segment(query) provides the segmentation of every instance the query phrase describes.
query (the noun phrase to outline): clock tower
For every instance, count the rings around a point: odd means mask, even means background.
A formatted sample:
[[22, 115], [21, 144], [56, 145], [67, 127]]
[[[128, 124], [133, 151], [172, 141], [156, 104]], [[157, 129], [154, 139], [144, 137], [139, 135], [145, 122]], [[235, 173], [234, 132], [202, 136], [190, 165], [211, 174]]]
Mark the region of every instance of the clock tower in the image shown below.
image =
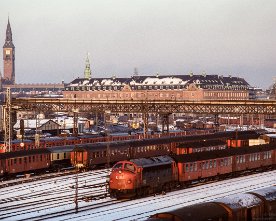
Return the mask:
[[6, 32], [6, 36], [5, 43], [3, 47], [3, 54], [4, 68], [3, 79], [6, 85], [7, 84], [15, 84], [15, 49], [14, 45], [12, 41], [12, 33], [10, 23], [8, 18], [8, 22]]

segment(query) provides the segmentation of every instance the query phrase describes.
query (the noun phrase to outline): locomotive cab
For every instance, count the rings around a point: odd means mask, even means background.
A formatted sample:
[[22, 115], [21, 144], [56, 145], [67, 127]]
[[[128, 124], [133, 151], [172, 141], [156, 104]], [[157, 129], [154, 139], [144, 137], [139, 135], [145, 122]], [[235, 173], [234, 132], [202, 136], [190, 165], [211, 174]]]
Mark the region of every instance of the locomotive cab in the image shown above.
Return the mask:
[[127, 161], [120, 161], [113, 166], [109, 179], [109, 190], [111, 197], [125, 196], [128, 197], [135, 195], [134, 189], [136, 188], [138, 180], [140, 180], [139, 178], [139, 174], [141, 174], [141, 168], [137, 167], [133, 162]]

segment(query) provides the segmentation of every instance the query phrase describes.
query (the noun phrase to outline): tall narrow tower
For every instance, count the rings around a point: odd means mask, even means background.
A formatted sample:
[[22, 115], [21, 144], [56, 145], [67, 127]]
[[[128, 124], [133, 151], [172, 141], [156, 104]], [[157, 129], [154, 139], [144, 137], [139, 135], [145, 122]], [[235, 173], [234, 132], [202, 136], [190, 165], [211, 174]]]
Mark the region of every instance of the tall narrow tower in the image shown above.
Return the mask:
[[91, 78], [91, 74], [90, 63], [88, 55], [88, 54], [87, 52], [86, 64], [84, 74], [84, 78], [89, 79]]
[[14, 45], [12, 41], [12, 33], [10, 23], [8, 18], [8, 22], [6, 32], [6, 36], [5, 43], [3, 47], [3, 52], [4, 70], [4, 74], [3, 79], [4, 77], [4, 82], [8, 84], [14, 84], [15, 82], [15, 49]]

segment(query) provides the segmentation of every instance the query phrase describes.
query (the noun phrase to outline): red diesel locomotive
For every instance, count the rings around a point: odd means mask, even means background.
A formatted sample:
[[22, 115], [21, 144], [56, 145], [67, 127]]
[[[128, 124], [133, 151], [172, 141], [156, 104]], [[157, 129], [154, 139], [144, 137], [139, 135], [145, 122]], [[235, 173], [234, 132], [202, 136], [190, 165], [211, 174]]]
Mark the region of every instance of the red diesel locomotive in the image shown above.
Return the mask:
[[270, 166], [274, 167], [276, 162], [275, 151], [276, 147], [274, 143], [269, 145], [262, 145], [250, 147], [237, 148], [213, 151], [209, 152], [204, 152], [181, 155], [174, 155], [172, 158], [168, 156], [136, 159], [116, 163], [112, 169], [109, 179], [109, 187], [110, 195], [117, 198], [126, 197], [133, 197], [150, 194], [159, 191], [168, 191], [174, 189], [177, 185], [184, 186], [188, 185], [196, 180], [206, 180], [221, 177], [225, 177], [236, 174], [242, 171], [251, 170]]

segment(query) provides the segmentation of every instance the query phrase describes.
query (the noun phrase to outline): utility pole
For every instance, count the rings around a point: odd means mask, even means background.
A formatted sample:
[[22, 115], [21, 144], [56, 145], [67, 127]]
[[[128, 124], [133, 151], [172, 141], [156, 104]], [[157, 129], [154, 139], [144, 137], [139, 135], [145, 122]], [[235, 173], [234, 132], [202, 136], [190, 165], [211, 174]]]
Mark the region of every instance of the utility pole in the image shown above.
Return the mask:
[[74, 136], [78, 136], [78, 114], [79, 110], [75, 108], [73, 110], [73, 134]]
[[11, 150], [11, 140], [12, 134], [11, 117], [11, 92], [9, 86], [6, 91], [6, 104], [4, 108], [4, 127], [5, 135], [4, 133], [5, 150], [6, 152], [10, 152]]
[[106, 141], [107, 145], [106, 153], [107, 161], [107, 168], [110, 168], [110, 147], [109, 138], [109, 134], [107, 120], [107, 115], [111, 116], [110, 115], [111, 112], [107, 110], [106, 110], [104, 114], [104, 118], [105, 128], [107, 140], [106, 138], [107, 143]]
[[76, 168], [75, 184], [75, 201], [74, 199], [75, 203], [75, 213], [78, 213], [78, 168]]

